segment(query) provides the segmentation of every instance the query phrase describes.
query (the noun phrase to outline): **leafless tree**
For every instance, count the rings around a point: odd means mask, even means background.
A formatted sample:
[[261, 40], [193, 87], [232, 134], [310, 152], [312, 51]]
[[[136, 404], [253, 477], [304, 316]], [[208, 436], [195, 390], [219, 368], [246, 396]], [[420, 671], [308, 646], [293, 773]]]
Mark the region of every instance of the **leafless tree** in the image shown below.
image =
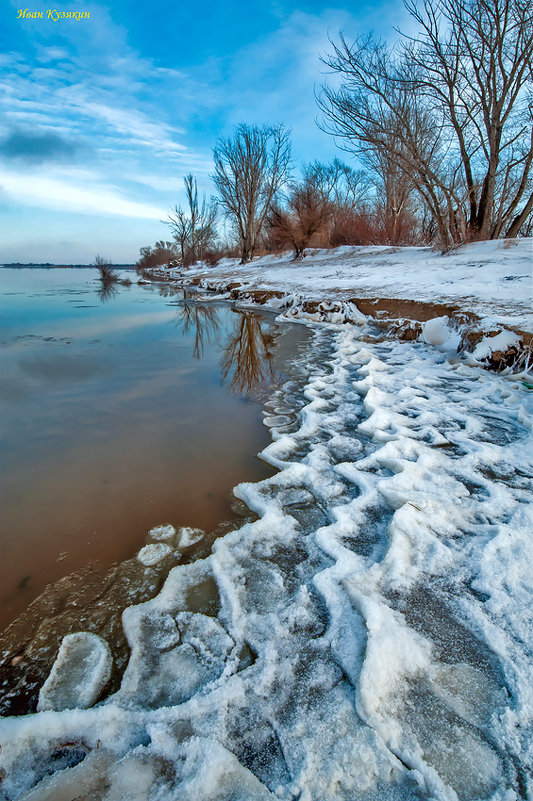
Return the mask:
[[314, 240], [318, 246], [330, 246], [330, 231], [335, 229], [340, 221], [345, 219], [346, 213], [360, 207], [368, 193], [369, 186], [366, 174], [361, 170], [354, 170], [336, 159], [330, 164], [324, 164], [317, 161], [303, 166], [301, 180], [291, 183], [283, 205], [274, 203], [267, 218], [270, 240], [278, 247], [292, 246], [294, 253], [294, 259], [299, 259], [304, 256], [306, 247]]
[[188, 206], [185, 210], [177, 205], [169, 216], [167, 222], [171, 229], [179, 249], [182, 265], [187, 266], [203, 259], [205, 253], [215, 246], [217, 236], [216, 225], [217, 212], [215, 203], [207, 201], [205, 193], [200, 204], [198, 197], [197, 181], [191, 174], [184, 177], [184, 182]]
[[316, 162], [311, 165], [304, 165], [302, 180], [291, 185], [284, 208], [279, 205], [274, 205], [269, 213], [268, 222], [270, 228], [281, 245], [290, 245], [294, 251], [294, 258], [299, 259], [303, 257], [307, 246], [314, 235], [325, 230], [332, 210], [332, 197], [335, 184], [330, 173], [324, 165]]
[[215, 170], [213, 179], [219, 193], [221, 206], [233, 225], [239, 241], [242, 263], [249, 261], [254, 255], [268, 213], [277, 195], [287, 178], [291, 157], [290, 132], [282, 125], [271, 127], [262, 127], [240, 124], [231, 138], [219, 140], [213, 151]]
[[533, 160], [532, 99], [533, 10], [530, 0], [406, 0], [406, 8], [419, 26], [419, 34], [404, 37], [401, 46], [394, 51], [369, 36], [350, 46], [342, 36], [326, 63], [344, 79], [340, 89], [325, 87], [318, 101], [326, 117], [325, 126], [363, 156], [386, 159], [409, 178], [433, 216], [444, 245], [471, 238], [491, 238], [502, 234], [515, 235], [531, 213], [531, 164]]

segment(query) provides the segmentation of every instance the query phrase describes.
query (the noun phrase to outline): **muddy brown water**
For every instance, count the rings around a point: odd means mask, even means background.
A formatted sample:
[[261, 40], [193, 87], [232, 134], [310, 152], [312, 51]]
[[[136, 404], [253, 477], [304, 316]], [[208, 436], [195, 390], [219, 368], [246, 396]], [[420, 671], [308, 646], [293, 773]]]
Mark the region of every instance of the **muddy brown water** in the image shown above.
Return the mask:
[[253, 314], [226, 304], [201, 302], [168, 287], [134, 285], [103, 294], [95, 270], [0, 269], [1, 414], [0, 427], [2, 461], [0, 630], [13, 621], [52, 584], [89, 566], [99, 571], [133, 556], [146, 542], [149, 529], [159, 524], [190, 525], [213, 531], [220, 522], [236, 519], [231, 490], [239, 481], [258, 481], [272, 472], [256, 455], [270, 440], [262, 421], [261, 402], [274, 382], [283, 380], [286, 362], [308, 335], [304, 326], [278, 325], [270, 313]]

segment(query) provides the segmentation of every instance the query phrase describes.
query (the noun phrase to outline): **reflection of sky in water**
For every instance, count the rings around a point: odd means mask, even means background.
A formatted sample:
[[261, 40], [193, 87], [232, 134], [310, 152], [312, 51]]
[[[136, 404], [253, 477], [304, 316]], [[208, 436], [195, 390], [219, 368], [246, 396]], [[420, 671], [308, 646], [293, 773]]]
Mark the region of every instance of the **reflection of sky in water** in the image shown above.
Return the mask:
[[[91, 270], [0, 270], [2, 317], [0, 326], [1, 422], [3, 526], [2, 555], [16, 575], [33, 572], [17, 563], [31, 547], [42, 562], [54, 564], [58, 552], [77, 549], [73, 538], [81, 541], [79, 564], [87, 562], [89, 541], [96, 558], [111, 559], [129, 557], [150, 526], [166, 521], [210, 527], [228, 515], [230, 488], [240, 480], [255, 480], [266, 470], [254, 456], [267, 442], [257, 405], [246, 400], [255, 382], [270, 378], [273, 318], [258, 319], [232, 311], [228, 306], [201, 305], [163, 288], [140, 286], [122, 287], [104, 303], [98, 302], [99, 281]], [[113, 519], [113, 537], [120, 528], [133, 531], [119, 535], [135, 541], [116, 547], [104, 544], [110, 534], [108, 518]], [[53, 570], [44, 571], [43, 581], [57, 577]], [[63, 571], [76, 568], [73, 560]]]

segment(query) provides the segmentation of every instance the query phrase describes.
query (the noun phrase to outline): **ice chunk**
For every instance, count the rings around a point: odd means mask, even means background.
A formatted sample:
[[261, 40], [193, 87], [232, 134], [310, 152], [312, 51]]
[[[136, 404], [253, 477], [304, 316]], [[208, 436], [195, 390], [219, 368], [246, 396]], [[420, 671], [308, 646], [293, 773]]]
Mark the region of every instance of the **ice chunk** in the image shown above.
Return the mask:
[[251, 801], [266, 801], [277, 798], [248, 769], [241, 764], [235, 756], [216, 741], [194, 737], [185, 747], [186, 759], [184, 770], [184, 782], [180, 787], [181, 797], [193, 799], [197, 801]]
[[[71, 801], [75, 798], [101, 798], [107, 784], [107, 771], [114, 763], [113, 756], [103, 748], [90, 753], [83, 762], [74, 767], [61, 770], [50, 776], [46, 776], [29, 792], [19, 797], [19, 801]], [[80, 796], [80, 790], [83, 786], [83, 796]]]
[[176, 530], [173, 525], [169, 524], [167, 525], [163, 525], [157, 526], [151, 529], [149, 535], [152, 539], [160, 541], [163, 540], [169, 540], [176, 534]]
[[183, 527], [179, 529], [179, 536], [178, 547], [180, 551], [197, 543], [204, 537], [205, 533], [202, 529], [190, 527]]
[[169, 545], [165, 543], [156, 543], [154, 544], [150, 544], [142, 548], [137, 555], [137, 559], [146, 566], [152, 566], [158, 563], [172, 552]]
[[161, 769], [154, 757], [147, 753], [144, 748], [140, 748], [128, 755], [114, 765], [108, 776], [110, 786], [103, 798], [102, 801], [144, 801], [153, 797], [152, 790]]
[[97, 699], [110, 676], [112, 664], [112, 658], [108, 644], [100, 636], [86, 632], [79, 632], [64, 637], [52, 669], [39, 694], [38, 711], [53, 710], [57, 711], [69, 709], [90, 707]]

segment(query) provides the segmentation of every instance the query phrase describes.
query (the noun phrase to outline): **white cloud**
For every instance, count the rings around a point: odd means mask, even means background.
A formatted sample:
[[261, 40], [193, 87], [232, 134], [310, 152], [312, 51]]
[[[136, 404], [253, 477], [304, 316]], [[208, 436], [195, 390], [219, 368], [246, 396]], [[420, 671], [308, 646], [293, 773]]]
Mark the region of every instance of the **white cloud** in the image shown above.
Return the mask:
[[107, 214], [121, 216], [157, 220], [161, 220], [165, 213], [164, 209], [150, 204], [127, 199], [114, 187], [107, 186], [101, 183], [87, 180], [87, 175], [78, 175], [78, 179], [86, 178], [84, 183], [75, 183], [65, 180], [59, 176], [51, 176], [49, 172], [45, 175], [0, 168], [0, 187], [13, 201], [28, 206], [103, 215]]
[[186, 150], [185, 146], [174, 141], [170, 136], [174, 133], [183, 133], [182, 129], [176, 129], [164, 124], [151, 122], [143, 112], [127, 110], [106, 105], [102, 103], [87, 102], [82, 104], [75, 104], [83, 113], [103, 119], [116, 131], [139, 143], [152, 147], [157, 150], [182, 152]]

